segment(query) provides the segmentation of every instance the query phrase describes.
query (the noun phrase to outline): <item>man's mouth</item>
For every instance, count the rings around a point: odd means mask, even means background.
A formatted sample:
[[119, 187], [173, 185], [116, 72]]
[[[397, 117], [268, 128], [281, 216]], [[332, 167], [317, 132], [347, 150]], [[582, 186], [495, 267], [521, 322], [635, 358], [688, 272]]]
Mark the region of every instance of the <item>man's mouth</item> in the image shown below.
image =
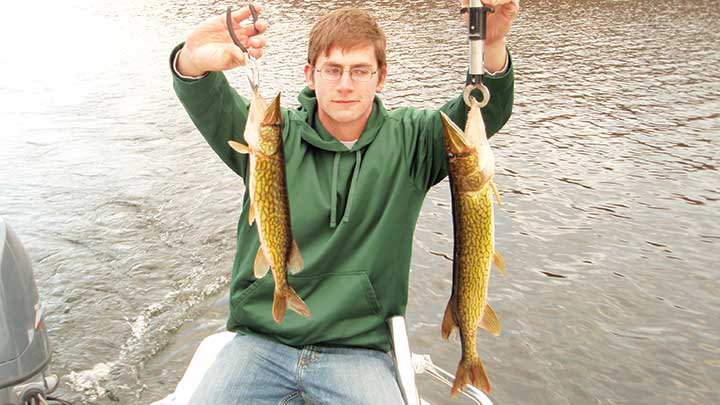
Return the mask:
[[346, 104], [344, 105], [356, 103], [360, 101], [357, 100], [332, 100], [333, 103], [342, 104]]

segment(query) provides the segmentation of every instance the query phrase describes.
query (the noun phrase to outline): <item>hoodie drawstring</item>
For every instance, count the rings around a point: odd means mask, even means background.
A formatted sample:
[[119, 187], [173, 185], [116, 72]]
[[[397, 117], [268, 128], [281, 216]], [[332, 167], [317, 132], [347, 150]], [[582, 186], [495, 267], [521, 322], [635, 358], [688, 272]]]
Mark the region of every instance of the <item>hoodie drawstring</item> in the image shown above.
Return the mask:
[[337, 186], [339, 167], [340, 152], [336, 152], [333, 165], [333, 173], [331, 189], [331, 206], [330, 227], [335, 229], [336, 225], [337, 203]]
[[[336, 152], [333, 165], [333, 173], [331, 191], [331, 204], [330, 227], [334, 229], [337, 225], [336, 216], [337, 218], [337, 186], [339, 170], [339, 163], [341, 152]], [[341, 222], [347, 222], [349, 221], [352, 204], [355, 197], [355, 189], [359, 174], [362, 158], [360, 149], [355, 152], [356, 158], [356, 162], [346, 204], [345, 214]]]
[[344, 217], [342, 222], [348, 222], [350, 217], [351, 206], [354, 199], [354, 192], [356, 185], [361, 163], [361, 153], [358, 149], [356, 152], [356, 162], [349, 192], [347, 200], [346, 208]]

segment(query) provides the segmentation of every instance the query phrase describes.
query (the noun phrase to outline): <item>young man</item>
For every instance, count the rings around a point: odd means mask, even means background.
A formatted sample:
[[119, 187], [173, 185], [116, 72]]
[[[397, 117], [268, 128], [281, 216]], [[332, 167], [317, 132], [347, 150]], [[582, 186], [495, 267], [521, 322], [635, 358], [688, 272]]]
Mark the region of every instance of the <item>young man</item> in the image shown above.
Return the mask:
[[[426, 192], [448, 174], [439, 111], [405, 108], [387, 112], [376, 95], [386, 80], [385, 35], [370, 15], [357, 9], [342, 9], [320, 18], [311, 30], [305, 74], [307, 87], [299, 94], [299, 110], [282, 110], [284, 148], [293, 233], [302, 254], [304, 269], [289, 281], [313, 313], [309, 320], [289, 311], [281, 324], [275, 323], [271, 311], [274, 284], [270, 276], [255, 280], [253, 264], [259, 243], [256, 228], [248, 225], [249, 198], [246, 192], [237, 233], [237, 251], [230, 290], [230, 317], [227, 328], [238, 333], [232, 342], [225, 346], [190, 403], [260, 403], [397, 404], [402, 402], [390, 355], [390, 338], [386, 318], [405, 314], [413, 233]], [[231, 150], [227, 140], [241, 141], [248, 110], [248, 100], [234, 92], [221, 72], [244, 64], [244, 55], [231, 41], [222, 15], [201, 23], [171, 55], [175, 91], [196, 126], [222, 160], [246, 181], [248, 158]], [[517, 12], [517, 0], [496, 0], [496, 13], [489, 17], [485, 67], [496, 74], [485, 77], [492, 101], [482, 110], [489, 135], [497, 132], [510, 117], [513, 97], [513, 71], [503, 41]], [[261, 22], [249, 27], [234, 26], [236, 33], [255, 57], [261, 57], [267, 25]], [[460, 94], [440, 108], [459, 125], [464, 127], [467, 109]], [[232, 15], [236, 24], [246, 19], [250, 14], [246, 8]]]

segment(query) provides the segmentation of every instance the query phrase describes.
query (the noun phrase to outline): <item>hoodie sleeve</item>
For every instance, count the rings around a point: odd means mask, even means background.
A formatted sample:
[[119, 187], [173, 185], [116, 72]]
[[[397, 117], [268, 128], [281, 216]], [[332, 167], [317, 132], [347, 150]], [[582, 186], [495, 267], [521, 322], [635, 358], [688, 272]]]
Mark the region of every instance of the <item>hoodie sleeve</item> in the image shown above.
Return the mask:
[[249, 101], [237, 93], [229, 84], [223, 72], [212, 72], [199, 79], [184, 79], [178, 76], [173, 66], [176, 53], [183, 47], [184, 43], [180, 43], [172, 52], [170, 58], [171, 69], [173, 77], [173, 87], [181, 103], [197, 128], [215, 152], [227, 166], [245, 179], [248, 159], [246, 155], [237, 153], [229, 147], [228, 140], [233, 140], [244, 143], [243, 134], [249, 106]]
[[[448, 175], [447, 162], [444, 149], [443, 130], [439, 111], [445, 112], [461, 129], [465, 126], [468, 110], [461, 94], [449, 101], [437, 111], [417, 111], [416, 122], [413, 124], [415, 135], [409, 151], [410, 174], [415, 185], [420, 189], [426, 191], [439, 182]], [[509, 56], [508, 67], [506, 73], [498, 76], [485, 76], [484, 81], [491, 95], [488, 105], [482, 109], [482, 113], [489, 138], [500, 130], [509, 119], [511, 114], [514, 96], [514, 74], [512, 61]]]

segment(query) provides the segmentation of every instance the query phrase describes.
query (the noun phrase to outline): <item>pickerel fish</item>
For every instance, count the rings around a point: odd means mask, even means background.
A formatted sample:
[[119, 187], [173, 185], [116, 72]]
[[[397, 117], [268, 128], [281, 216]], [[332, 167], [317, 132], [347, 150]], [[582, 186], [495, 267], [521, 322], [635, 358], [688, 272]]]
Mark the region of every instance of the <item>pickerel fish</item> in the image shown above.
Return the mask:
[[269, 106], [255, 88], [244, 133], [244, 137], [248, 145], [229, 140], [230, 146], [239, 153], [249, 154], [249, 188], [251, 202], [248, 217], [250, 226], [256, 221], [260, 244], [254, 263], [254, 276], [259, 279], [264, 276], [271, 267], [275, 285], [272, 312], [275, 323], [281, 323], [288, 308], [307, 318], [311, 317], [309, 309], [288, 282], [288, 269], [293, 275], [303, 269], [303, 262], [297, 244], [292, 235], [282, 136], [282, 116], [280, 108], [280, 93], [275, 97]]
[[452, 292], [442, 322], [442, 336], [446, 340], [454, 328], [459, 327], [461, 340], [462, 353], [451, 392], [451, 397], [470, 383], [489, 393], [490, 383], [476, 349], [476, 331], [479, 326], [496, 336], [500, 334], [500, 322], [487, 302], [488, 286], [492, 261], [503, 274], [504, 272], [503, 258], [495, 250], [494, 243], [493, 192], [499, 204], [499, 195], [493, 181], [495, 160], [486, 135], [484, 124], [478, 104], [474, 103], [469, 112], [464, 134], [443, 112], [441, 116], [444, 129], [444, 142], [449, 161], [449, 175], [451, 190], [454, 235], [453, 278]]

